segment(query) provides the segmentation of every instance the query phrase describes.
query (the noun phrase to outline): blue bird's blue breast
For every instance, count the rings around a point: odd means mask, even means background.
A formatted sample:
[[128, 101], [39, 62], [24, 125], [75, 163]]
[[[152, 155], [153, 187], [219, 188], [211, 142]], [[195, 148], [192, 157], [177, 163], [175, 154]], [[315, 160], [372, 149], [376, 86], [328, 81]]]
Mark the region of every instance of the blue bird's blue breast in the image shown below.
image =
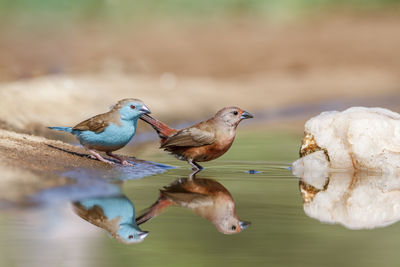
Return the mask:
[[103, 151], [114, 151], [119, 149], [126, 145], [132, 138], [135, 134], [137, 121], [131, 121], [121, 120], [121, 125], [117, 125], [113, 123], [111, 123], [107, 126], [103, 132], [97, 133], [88, 130], [86, 131], [76, 131], [75, 135], [76, 135], [82, 145], [92, 149]]

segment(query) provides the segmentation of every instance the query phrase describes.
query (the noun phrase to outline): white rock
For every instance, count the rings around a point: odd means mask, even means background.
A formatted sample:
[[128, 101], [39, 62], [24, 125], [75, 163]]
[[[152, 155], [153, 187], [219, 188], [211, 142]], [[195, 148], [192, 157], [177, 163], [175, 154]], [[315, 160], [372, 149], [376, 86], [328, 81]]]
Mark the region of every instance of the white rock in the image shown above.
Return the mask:
[[342, 112], [333, 111], [331, 112], [324, 112], [317, 116], [307, 121], [305, 125], [305, 132], [312, 135], [317, 145], [328, 153], [330, 161], [330, 168], [337, 169], [348, 169], [371, 170], [384, 173], [400, 172], [400, 114], [381, 108], [352, 107]]

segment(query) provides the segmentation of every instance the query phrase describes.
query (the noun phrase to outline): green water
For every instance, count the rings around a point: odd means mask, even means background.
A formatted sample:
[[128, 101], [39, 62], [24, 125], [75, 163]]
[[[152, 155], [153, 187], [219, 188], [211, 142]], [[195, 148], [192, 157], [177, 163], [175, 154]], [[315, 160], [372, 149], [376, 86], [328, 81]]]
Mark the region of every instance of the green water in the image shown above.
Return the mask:
[[[258, 132], [241, 132], [236, 142], [229, 152], [222, 158], [213, 162], [203, 164], [206, 169], [198, 174], [196, 178], [214, 179], [224, 186], [231, 194], [235, 203], [237, 214], [241, 220], [251, 221], [252, 225], [240, 233], [233, 235], [223, 235], [207, 220], [196, 215], [186, 208], [180, 207], [171, 207], [164, 213], [140, 226], [144, 230], [151, 232], [142, 243], [129, 245], [122, 244], [107, 236], [106, 232], [73, 214], [69, 204], [45, 208], [29, 208], [4, 212], [0, 217], [0, 266], [245, 266], [398, 266], [400, 243], [396, 235], [400, 233], [400, 224], [372, 230], [350, 230], [338, 225], [324, 224], [305, 215], [297, 178], [293, 177], [287, 168], [290, 162], [296, 159], [301, 135], [286, 133], [267, 134]], [[158, 197], [160, 189], [178, 178], [187, 177], [190, 171], [187, 165], [166, 154], [161, 153], [152, 156], [151, 160], [178, 167], [164, 173], [137, 180], [126, 181], [122, 186], [123, 193], [133, 202], [138, 214], [154, 202]], [[247, 170], [256, 170], [261, 173], [247, 174]]]

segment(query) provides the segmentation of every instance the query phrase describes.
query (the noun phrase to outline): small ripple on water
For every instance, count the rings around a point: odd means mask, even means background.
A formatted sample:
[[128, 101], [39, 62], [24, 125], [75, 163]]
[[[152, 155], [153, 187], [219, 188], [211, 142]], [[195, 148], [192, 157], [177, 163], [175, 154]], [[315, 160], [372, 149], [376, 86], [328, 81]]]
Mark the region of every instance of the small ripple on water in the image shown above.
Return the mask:
[[223, 164], [224, 165], [212, 166], [205, 168], [205, 172], [211, 172], [214, 174], [223, 176], [238, 175], [252, 176], [254, 178], [260, 178], [267, 179], [280, 177], [281, 178], [293, 178], [293, 177], [290, 171], [290, 164], [286, 163], [276, 162], [244, 162], [230, 161]]

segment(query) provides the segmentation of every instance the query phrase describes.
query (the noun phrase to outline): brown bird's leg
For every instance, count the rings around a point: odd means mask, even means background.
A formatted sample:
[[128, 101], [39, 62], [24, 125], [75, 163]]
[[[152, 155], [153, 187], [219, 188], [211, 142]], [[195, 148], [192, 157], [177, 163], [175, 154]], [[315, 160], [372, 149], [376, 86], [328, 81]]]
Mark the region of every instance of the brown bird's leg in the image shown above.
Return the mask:
[[195, 169], [197, 170], [192, 170], [194, 171], [190, 174], [188, 178], [189, 178], [189, 180], [195, 179], [195, 175], [202, 170], [198, 169]]
[[134, 165], [125, 160], [119, 156], [116, 155], [109, 151], [105, 153], [107, 154], [107, 155], [112, 157], [118, 159], [122, 165], [127, 166], [134, 166]]
[[192, 170], [197, 171], [195, 170], [199, 171], [203, 170], [203, 167], [198, 164], [195, 162], [191, 160], [188, 160], [188, 163], [193, 167]]
[[88, 149], [90, 153], [93, 153], [91, 154], [100, 161], [110, 164], [114, 164], [114, 163], [110, 161], [103, 158], [100, 154], [93, 150], [89, 149]]

